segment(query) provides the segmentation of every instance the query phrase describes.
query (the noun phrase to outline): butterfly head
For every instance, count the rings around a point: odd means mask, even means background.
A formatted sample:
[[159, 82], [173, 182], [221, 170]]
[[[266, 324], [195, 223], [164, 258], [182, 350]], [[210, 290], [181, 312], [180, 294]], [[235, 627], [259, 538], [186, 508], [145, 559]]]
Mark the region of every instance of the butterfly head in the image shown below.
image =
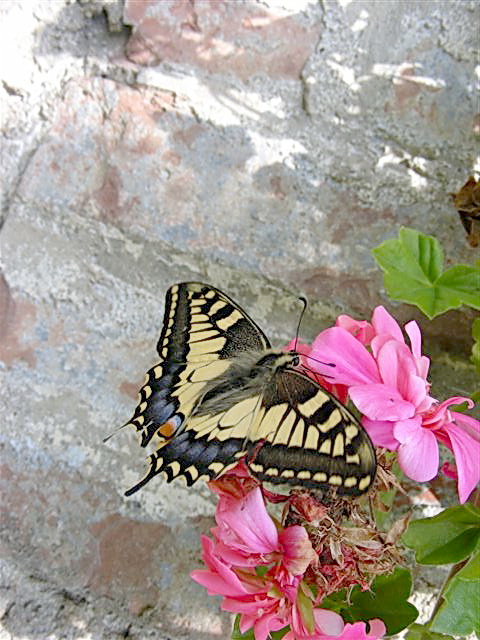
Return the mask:
[[286, 355], [291, 357], [290, 358], [288, 364], [288, 366], [297, 368], [300, 364], [300, 356], [297, 351], [292, 350], [286, 353]]
[[276, 370], [281, 369], [292, 369], [297, 368], [300, 364], [300, 357], [298, 353], [293, 350], [285, 352], [276, 352], [271, 354], [271, 367]]

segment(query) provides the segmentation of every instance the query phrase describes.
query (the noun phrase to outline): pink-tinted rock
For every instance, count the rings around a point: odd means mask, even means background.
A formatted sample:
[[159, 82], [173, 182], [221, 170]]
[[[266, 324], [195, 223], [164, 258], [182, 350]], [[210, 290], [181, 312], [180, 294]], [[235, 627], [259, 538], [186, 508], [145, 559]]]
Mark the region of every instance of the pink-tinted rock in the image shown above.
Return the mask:
[[320, 22], [312, 24], [305, 21], [301, 14], [293, 15], [254, 3], [235, 3], [218, 0], [214, 2], [173, 0], [139, 2], [135, 0], [127, 0], [124, 13], [124, 21], [133, 27], [133, 32], [127, 46], [127, 57], [140, 65], [155, 65], [161, 62], [174, 62], [190, 64], [214, 73], [234, 74], [245, 80], [253, 75], [264, 73], [272, 77], [298, 78], [307, 58], [311, 54], [318, 39], [321, 28]]
[[0, 271], [0, 360], [9, 367], [15, 360], [19, 359], [25, 362], [31, 367], [35, 366], [35, 341], [32, 341], [31, 332], [35, 320], [36, 312], [35, 306], [27, 300], [13, 297], [5, 277]]

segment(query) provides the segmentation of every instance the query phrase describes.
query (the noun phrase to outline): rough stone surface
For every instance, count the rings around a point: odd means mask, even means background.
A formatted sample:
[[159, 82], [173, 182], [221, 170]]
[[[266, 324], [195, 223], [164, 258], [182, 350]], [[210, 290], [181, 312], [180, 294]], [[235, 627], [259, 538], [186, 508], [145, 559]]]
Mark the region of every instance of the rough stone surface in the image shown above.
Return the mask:
[[[222, 640], [229, 637], [231, 619], [187, 575], [200, 564], [199, 535], [212, 527], [213, 500], [204, 486], [191, 490], [158, 480], [127, 501], [122, 494], [142, 473], [142, 456], [131, 433], [120, 433], [103, 445], [101, 440], [129, 417], [144, 371], [155, 362], [154, 347], [161, 323], [165, 288], [174, 282], [195, 278], [221, 286], [246, 307], [276, 343], [291, 338], [299, 315], [298, 294], [307, 293], [311, 303], [302, 332], [309, 339], [342, 312], [368, 317], [376, 304], [387, 303], [370, 250], [404, 224], [436, 235], [445, 248], [447, 264], [475, 259], [449, 197], [475, 168], [475, 69], [477, 2], [282, 1], [234, 2], [101, 0], [90, 2], [4, 0], [0, 5], [2, 54], [1, 67], [3, 214], [0, 292], [0, 390], [2, 407], [2, 572], [0, 580], [0, 638], [134, 638]], [[437, 396], [468, 394], [473, 388], [473, 372], [466, 364], [471, 314], [458, 311], [430, 323], [409, 307], [397, 304], [393, 310], [402, 321], [415, 317], [421, 322], [434, 363], [432, 376]], [[424, 620], [432, 606], [431, 585], [439, 576], [421, 582], [418, 599]], [[426, 508], [419, 489], [415, 508]]]

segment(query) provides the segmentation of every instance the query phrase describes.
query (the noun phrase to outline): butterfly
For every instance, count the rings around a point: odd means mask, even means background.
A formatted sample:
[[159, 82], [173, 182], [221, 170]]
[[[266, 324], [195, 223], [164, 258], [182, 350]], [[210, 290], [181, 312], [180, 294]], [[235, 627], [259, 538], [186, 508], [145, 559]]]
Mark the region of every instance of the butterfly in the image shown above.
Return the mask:
[[157, 347], [160, 360], [147, 374], [139, 395], [138, 405], [129, 423], [138, 433], [142, 447], [154, 446], [146, 475], [125, 494], [131, 495], [160, 472], [169, 481], [182, 476], [189, 487], [201, 477], [209, 479], [217, 476], [244, 458], [252, 473], [261, 480], [323, 490], [334, 487], [339, 494], [360, 495], [368, 490], [375, 478], [376, 462], [374, 448], [367, 434], [346, 407], [299, 369], [300, 357], [296, 351], [274, 350], [260, 328], [233, 300], [216, 288], [202, 283], [188, 282], [173, 285], [166, 293], [164, 324]]

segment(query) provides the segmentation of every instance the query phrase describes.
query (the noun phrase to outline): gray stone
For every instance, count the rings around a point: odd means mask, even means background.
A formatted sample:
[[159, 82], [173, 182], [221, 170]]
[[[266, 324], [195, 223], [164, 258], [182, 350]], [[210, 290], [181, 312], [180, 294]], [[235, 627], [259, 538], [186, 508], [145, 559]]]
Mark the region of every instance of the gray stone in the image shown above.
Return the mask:
[[[433, 361], [434, 396], [467, 394], [473, 390], [474, 372], [467, 363], [472, 313], [454, 311], [430, 323], [411, 307], [390, 304], [382, 292], [382, 277], [369, 251], [405, 224], [436, 235], [446, 250], [447, 263], [474, 261], [449, 195], [472, 173], [475, 154], [474, 48], [478, 4], [471, 2], [275, 1], [236, 3], [127, 1], [109, 0], [94, 2], [4, 2], [0, 5], [3, 34], [1, 155], [5, 220], [0, 235], [3, 275], [0, 281], [0, 391], [4, 417], [2, 433], [3, 504], [0, 638], [94, 638], [227, 639], [232, 620], [187, 574], [201, 565], [199, 536], [212, 526], [215, 502], [206, 485], [189, 489], [157, 479], [130, 500], [122, 495], [142, 474], [143, 456], [132, 434], [121, 431], [104, 445], [101, 440], [129, 418], [144, 372], [156, 361], [155, 345], [161, 325], [165, 290], [172, 283], [195, 278], [221, 287], [246, 308], [276, 344], [284, 344], [294, 335], [301, 306], [297, 296], [307, 293], [311, 303], [301, 332], [309, 340], [343, 312], [368, 318], [376, 304], [387, 304], [402, 322], [415, 317], [421, 323]], [[425, 613], [434, 605], [427, 587], [421, 587]]]

